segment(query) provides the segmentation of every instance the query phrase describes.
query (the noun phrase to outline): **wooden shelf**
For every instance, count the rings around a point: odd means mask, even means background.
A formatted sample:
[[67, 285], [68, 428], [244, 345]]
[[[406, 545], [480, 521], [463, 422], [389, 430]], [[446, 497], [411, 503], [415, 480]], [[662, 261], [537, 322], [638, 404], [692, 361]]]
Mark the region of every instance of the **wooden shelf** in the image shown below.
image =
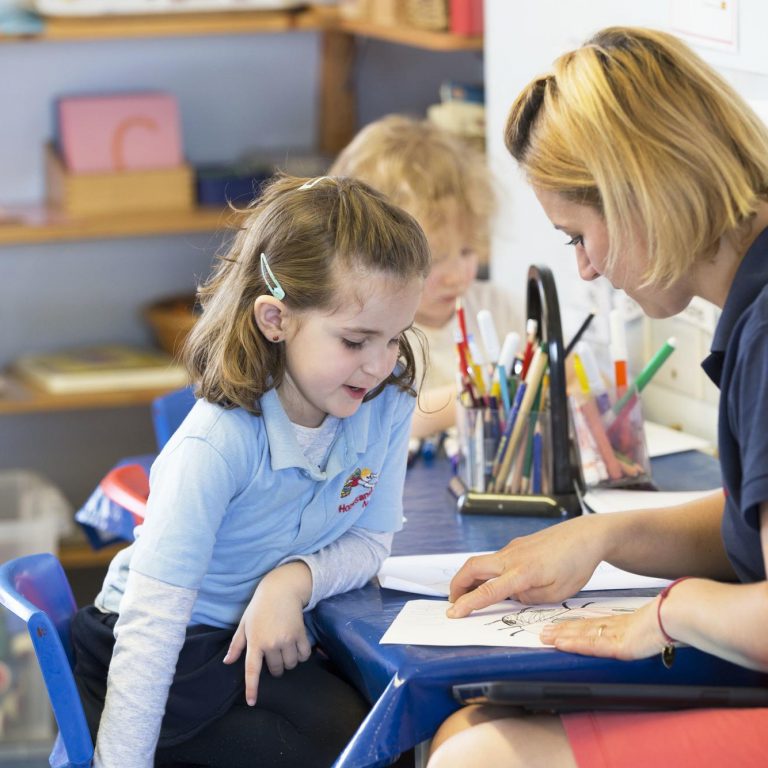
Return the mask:
[[6, 415], [74, 410], [87, 410], [148, 405], [157, 397], [176, 388], [159, 388], [136, 390], [120, 390], [105, 392], [66, 394], [68, 395], [52, 394], [29, 386], [10, 373], [5, 373], [4, 377], [5, 387], [0, 393], [0, 415]]
[[117, 552], [128, 546], [128, 542], [122, 542], [108, 546], [95, 551], [86, 541], [61, 541], [57, 556], [65, 569], [71, 569], [104, 566], [108, 565]]
[[45, 18], [45, 29], [38, 35], [1, 37], [0, 42], [24, 42], [31, 41], [50, 42], [221, 35], [243, 35], [276, 33], [303, 30], [320, 30], [337, 31], [435, 51], [483, 50], [482, 36], [470, 37], [409, 27], [381, 25], [362, 20], [347, 19], [340, 16], [334, 7], [320, 7], [301, 10], [275, 11], [242, 11], [162, 14], [49, 17]]
[[33, 41], [50, 42], [196, 36], [225, 35], [245, 35], [287, 32], [299, 29], [320, 29], [325, 23], [325, 17], [311, 10], [299, 11], [245, 11], [132, 15], [77, 16], [65, 17], [61, 16], [45, 18], [45, 28], [39, 35], [1, 38], [5, 42]]
[[474, 37], [468, 37], [456, 35], [446, 32], [432, 31], [409, 27], [380, 25], [365, 21], [338, 18], [335, 24], [335, 28], [340, 31], [355, 35], [368, 37], [394, 43], [435, 51], [451, 52], [462, 51], [481, 51], [483, 47], [483, 40], [482, 36]]
[[150, 211], [138, 213], [82, 218], [73, 218], [45, 206], [20, 208], [2, 208], [4, 218], [0, 218], [0, 245], [27, 244], [107, 238], [169, 235], [196, 232], [207, 232], [226, 229], [231, 219], [231, 211], [216, 207], [198, 207], [190, 210], [172, 211]]

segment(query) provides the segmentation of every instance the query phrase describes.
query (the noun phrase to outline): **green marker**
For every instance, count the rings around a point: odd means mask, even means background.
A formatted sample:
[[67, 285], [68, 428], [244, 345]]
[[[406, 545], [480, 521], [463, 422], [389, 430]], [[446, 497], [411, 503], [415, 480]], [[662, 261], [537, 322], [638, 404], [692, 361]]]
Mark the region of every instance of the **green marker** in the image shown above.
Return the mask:
[[610, 412], [606, 415], [605, 426], [610, 427], [615, 419], [635, 396], [644, 389], [663, 364], [675, 350], [676, 346], [676, 338], [670, 337], [646, 365], [639, 374], [634, 383], [620, 399], [616, 401], [612, 407]]

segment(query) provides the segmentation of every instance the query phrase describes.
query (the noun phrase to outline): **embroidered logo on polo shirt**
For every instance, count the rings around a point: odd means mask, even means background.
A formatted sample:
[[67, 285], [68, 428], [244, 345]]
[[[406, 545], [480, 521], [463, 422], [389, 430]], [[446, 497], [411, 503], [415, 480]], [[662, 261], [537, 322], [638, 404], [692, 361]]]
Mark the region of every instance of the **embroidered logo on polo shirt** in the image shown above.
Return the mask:
[[340, 498], [346, 498], [351, 495], [353, 489], [359, 488], [364, 491], [347, 503], [339, 505], [338, 510], [340, 514], [348, 511], [358, 503], [362, 503], [363, 507], [367, 506], [369, 498], [378, 480], [378, 474], [367, 468], [357, 468], [347, 479], [340, 494]]

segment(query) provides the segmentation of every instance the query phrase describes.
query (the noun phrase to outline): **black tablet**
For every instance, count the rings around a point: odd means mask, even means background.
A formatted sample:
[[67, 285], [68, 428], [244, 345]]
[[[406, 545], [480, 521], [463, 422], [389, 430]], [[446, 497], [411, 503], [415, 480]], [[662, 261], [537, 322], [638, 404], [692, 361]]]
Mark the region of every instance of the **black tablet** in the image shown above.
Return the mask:
[[453, 696], [460, 704], [489, 704], [514, 706], [530, 712], [566, 712], [590, 710], [664, 710], [709, 707], [768, 707], [768, 688], [694, 685], [661, 685], [617, 683], [543, 682], [531, 681], [489, 681], [453, 685]]

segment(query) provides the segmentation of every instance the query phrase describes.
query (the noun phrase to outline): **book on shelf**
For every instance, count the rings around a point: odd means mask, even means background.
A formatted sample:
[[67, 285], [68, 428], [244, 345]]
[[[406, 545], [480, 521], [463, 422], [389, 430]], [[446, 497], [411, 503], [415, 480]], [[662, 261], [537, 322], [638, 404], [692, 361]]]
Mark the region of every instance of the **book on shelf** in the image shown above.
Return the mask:
[[107, 344], [66, 349], [57, 352], [23, 355], [12, 364], [13, 371], [29, 383], [47, 392], [55, 394], [69, 394], [134, 389], [172, 388], [187, 386], [188, 380], [186, 370], [169, 355], [158, 350], [122, 344]]

